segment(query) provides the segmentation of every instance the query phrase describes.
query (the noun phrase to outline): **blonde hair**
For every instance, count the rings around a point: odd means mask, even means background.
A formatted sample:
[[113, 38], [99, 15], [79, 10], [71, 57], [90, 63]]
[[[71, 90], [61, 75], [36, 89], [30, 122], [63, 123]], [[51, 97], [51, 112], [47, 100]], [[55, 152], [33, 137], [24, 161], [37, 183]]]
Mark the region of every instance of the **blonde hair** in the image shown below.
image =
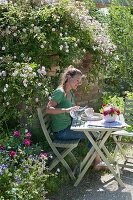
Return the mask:
[[68, 81], [68, 76], [74, 77], [75, 75], [79, 75], [83, 76], [82, 72], [78, 69], [73, 67], [71, 64], [69, 67], [65, 69], [64, 73], [62, 74], [60, 83], [59, 87], [62, 87], [65, 93], [66, 91], [66, 84]]

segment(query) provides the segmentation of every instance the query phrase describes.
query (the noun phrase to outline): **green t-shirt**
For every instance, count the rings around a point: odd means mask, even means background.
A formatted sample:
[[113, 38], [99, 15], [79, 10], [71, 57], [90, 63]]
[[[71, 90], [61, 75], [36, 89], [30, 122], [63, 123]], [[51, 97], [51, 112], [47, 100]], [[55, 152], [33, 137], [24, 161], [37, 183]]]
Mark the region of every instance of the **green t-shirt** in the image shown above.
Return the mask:
[[[63, 113], [59, 114], [52, 114], [50, 115], [52, 120], [52, 123], [51, 124], [53, 132], [57, 132], [66, 128], [71, 124], [71, 117], [69, 113]], [[67, 98], [65, 93], [64, 93], [63, 89], [59, 88], [58, 88], [53, 92], [52, 96], [52, 100], [56, 101], [57, 102], [57, 106], [54, 108], [66, 108], [73, 107], [74, 105], [74, 96], [72, 91], [70, 91], [72, 101], [71, 101]]]

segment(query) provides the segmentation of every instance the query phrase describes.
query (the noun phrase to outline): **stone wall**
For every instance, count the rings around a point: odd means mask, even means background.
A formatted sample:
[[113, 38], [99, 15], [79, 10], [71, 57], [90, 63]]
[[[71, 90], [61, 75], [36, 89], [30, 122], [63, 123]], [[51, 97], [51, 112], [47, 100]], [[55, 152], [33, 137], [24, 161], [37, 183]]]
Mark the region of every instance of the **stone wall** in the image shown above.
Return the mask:
[[[84, 79], [82, 85], [78, 87], [74, 94], [75, 94], [75, 101], [77, 105], [83, 106], [88, 105], [89, 107], [93, 107], [95, 111], [99, 110], [102, 104], [102, 91], [103, 87], [102, 82], [102, 77], [101, 80], [98, 81], [96, 78], [95, 83], [88, 83], [88, 81]], [[83, 60], [81, 68], [80, 68], [82, 72], [85, 76], [90, 76], [89, 73], [89, 69], [91, 68], [92, 62], [92, 55], [89, 53], [87, 53]]]

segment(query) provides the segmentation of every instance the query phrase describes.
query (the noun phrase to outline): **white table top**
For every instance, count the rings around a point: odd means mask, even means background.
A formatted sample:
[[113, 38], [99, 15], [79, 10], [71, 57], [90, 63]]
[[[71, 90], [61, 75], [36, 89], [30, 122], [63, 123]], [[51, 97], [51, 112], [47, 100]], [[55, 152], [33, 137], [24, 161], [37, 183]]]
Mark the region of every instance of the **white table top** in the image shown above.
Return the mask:
[[72, 130], [81, 131], [86, 131], [84, 130], [93, 131], [116, 131], [124, 129], [128, 126], [125, 122], [124, 117], [122, 114], [118, 116], [116, 122], [119, 122], [117, 123], [122, 125], [120, 127], [119, 124], [117, 128], [117, 126], [111, 127], [113, 125], [112, 121], [111, 123], [106, 123], [106, 125], [108, 124], [111, 126], [107, 126], [99, 125], [100, 123], [100, 121], [102, 122], [105, 120], [99, 120], [94, 122], [97, 124], [95, 125], [91, 125], [93, 124], [92, 121], [85, 121], [79, 120], [81, 121], [73, 120], [71, 127]]

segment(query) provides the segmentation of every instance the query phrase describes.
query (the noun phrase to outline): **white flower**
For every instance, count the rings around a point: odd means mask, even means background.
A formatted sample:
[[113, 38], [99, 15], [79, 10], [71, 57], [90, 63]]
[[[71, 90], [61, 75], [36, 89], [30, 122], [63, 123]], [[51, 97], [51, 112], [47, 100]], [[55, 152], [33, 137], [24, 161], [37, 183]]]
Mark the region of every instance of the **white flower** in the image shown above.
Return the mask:
[[2, 58], [4, 57], [0, 57], [0, 60], [4, 59]]
[[44, 48], [44, 45], [41, 45], [41, 48]]
[[25, 129], [25, 133], [28, 133], [28, 129]]
[[66, 50], [67, 54], [69, 51], [67, 48]]
[[5, 87], [8, 88], [8, 84], [5, 84]]
[[39, 73], [41, 73], [41, 70], [39, 69], [36, 71]]
[[48, 42], [45, 41], [42, 43], [46, 44]]
[[28, 71], [31, 72], [32, 70], [32, 68], [30, 67], [28, 67]]
[[57, 172], [60, 172], [60, 170], [61, 169], [57, 168]]
[[77, 47], [78, 46], [77, 43], [74, 43], [74, 46]]
[[38, 102], [38, 98], [36, 98], [35, 101]]
[[85, 48], [84, 50], [83, 48], [83, 52], [86, 52]]
[[2, 71], [2, 75], [5, 76], [6, 76], [6, 71]]
[[29, 61], [30, 60], [33, 58], [29, 57]]
[[31, 24], [32, 27], [34, 27], [34, 24]]
[[65, 32], [65, 35], [67, 35], [67, 32]]
[[33, 72], [33, 76], [36, 76], [36, 72]]
[[20, 65], [20, 63], [17, 63], [18, 68]]
[[16, 56], [12, 57], [15, 59], [16, 59]]
[[29, 76], [32, 77], [34, 75], [30, 73]]
[[61, 38], [63, 35], [61, 32], [60, 34]]
[[24, 79], [23, 83], [25, 84], [27, 81], [28, 83], [27, 79]]
[[6, 104], [8, 107], [9, 103], [9, 102], [7, 102]]
[[26, 78], [27, 78], [27, 74], [23, 74], [23, 77]]
[[24, 57], [24, 53], [21, 53], [21, 57]]
[[11, 75], [16, 76], [18, 73], [18, 71], [16, 71]]
[[27, 87], [27, 85], [28, 84], [24, 83], [24, 86]]
[[67, 24], [66, 26], [65, 24], [65, 28], [68, 28]]
[[38, 83], [38, 86], [41, 86], [41, 83]]
[[17, 34], [17, 33], [13, 33], [13, 34], [16, 38]]
[[20, 95], [23, 97], [26, 95], [24, 94]]
[[21, 30], [24, 32], [26, 32], [26, 29], [24, 28]]
[[114, 59], [115, 59], [115, 61], [119, 60], [118, 54]]
[[64, 27], [60, 27], [61, 31], [63, 28]]
[[3, 91], [6, 92], [7, 90], [7, 88], [4, 88]]
[[2, 50], [5, 50], [5, 47], [3, 45]]
[[45, 67], [43, 65], [42, 68], [43, 72], [45, 69]]
[[56, 31], [55, 30], [55, 28], [52, 28], [52, 32]]
[[59, 49], [60, 48], [61, 51], [63, 49], [63, 45], [60, 45]]

